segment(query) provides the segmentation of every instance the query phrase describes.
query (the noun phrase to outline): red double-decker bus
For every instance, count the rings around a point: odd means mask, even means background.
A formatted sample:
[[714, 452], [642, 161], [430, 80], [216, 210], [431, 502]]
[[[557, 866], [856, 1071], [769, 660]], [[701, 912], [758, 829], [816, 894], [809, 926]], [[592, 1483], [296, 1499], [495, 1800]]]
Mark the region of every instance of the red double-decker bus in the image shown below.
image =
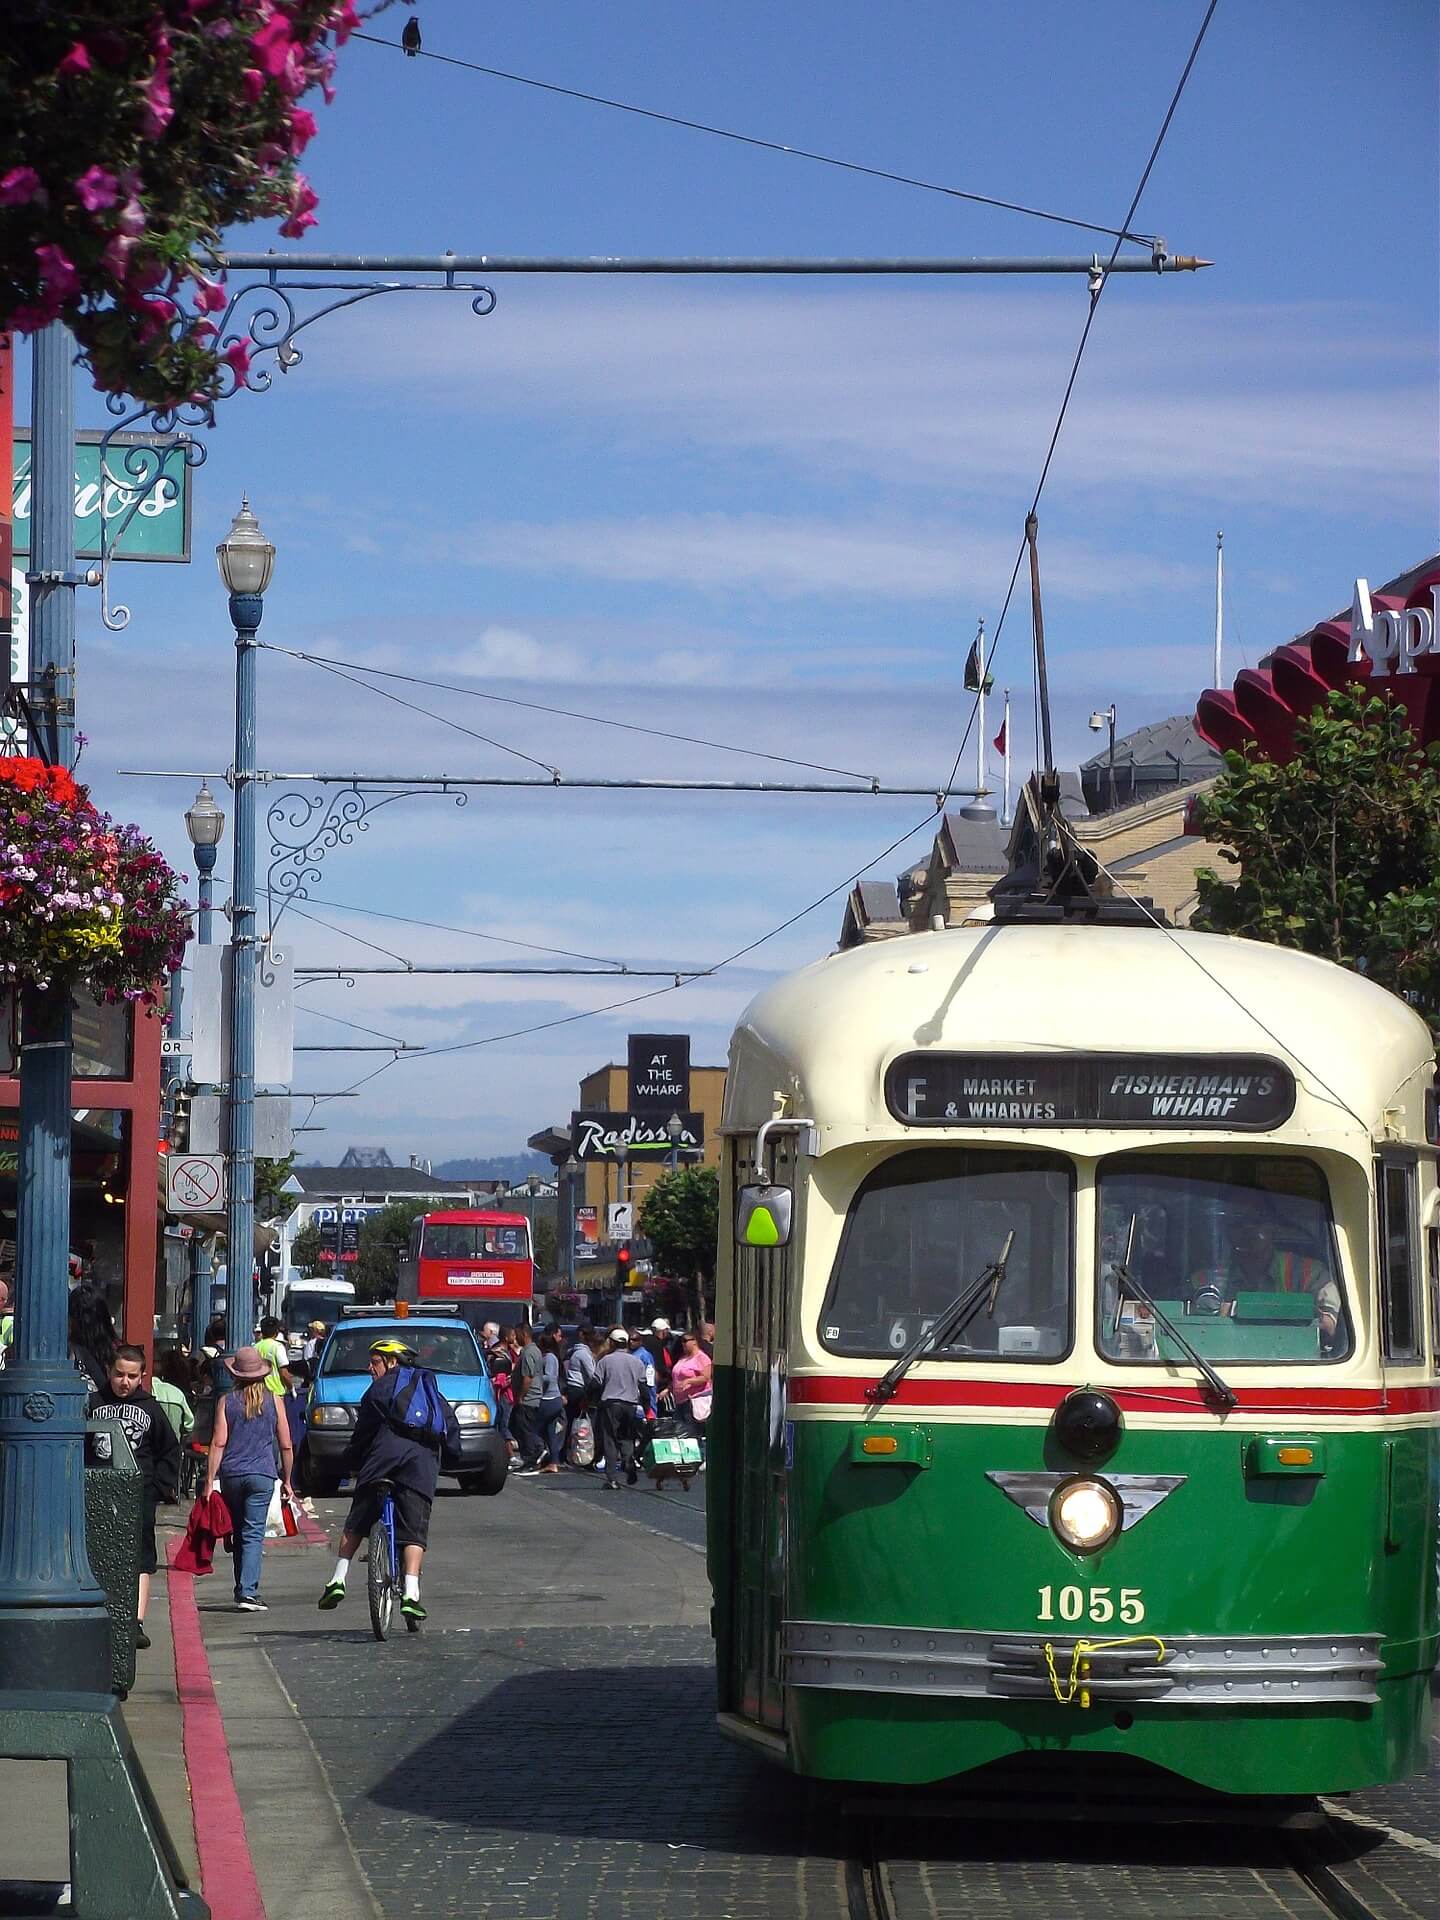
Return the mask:
[[407, 1252], [400, 1262], [397, 1299], [415, 1303], [458, 1307], [466, 1320], [477, 1328], [488, 1318], [511, 1323], [532, 1318], [534, 1295], [534, 1268], [530, 1226], [526, 1215], [492, 1210], [456, 1209], [428, 1212], [414, 1220]]

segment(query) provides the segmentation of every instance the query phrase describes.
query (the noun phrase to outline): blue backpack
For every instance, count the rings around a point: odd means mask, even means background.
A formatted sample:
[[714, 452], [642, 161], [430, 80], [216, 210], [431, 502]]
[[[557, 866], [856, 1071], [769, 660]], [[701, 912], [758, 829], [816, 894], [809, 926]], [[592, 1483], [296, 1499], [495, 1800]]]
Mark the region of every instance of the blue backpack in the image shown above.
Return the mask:
[[445, 1443], [448, 1407], [433, 1373], [425, 1367], [402, 1365], [396, 1369], [396, 1385], [389, 1401], [388, 1417], [392, 1428], [404, 1437], [438, 1448]]

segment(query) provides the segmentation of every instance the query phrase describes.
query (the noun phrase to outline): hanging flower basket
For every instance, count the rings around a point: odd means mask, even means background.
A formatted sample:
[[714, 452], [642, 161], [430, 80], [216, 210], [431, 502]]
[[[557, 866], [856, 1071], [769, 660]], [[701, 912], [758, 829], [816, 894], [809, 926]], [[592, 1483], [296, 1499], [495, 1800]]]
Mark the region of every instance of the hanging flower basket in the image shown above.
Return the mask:
[[561, 1288], [547, 1291], [545, 1301], [547, 1309], [553, 1316], [562, 1321], [572, 1320], [579, 1316], [581, 1297], [578, 1291]]
[[99, 1000], [159, 1003], [164, 977], [179, 965], [190, 931], [176, 873], [137, 828], [119, 825], [91, 805], [87, 790], [66, 771], [31, 757], [0, 758], [0, 981], [17, 987], [84, 986]]

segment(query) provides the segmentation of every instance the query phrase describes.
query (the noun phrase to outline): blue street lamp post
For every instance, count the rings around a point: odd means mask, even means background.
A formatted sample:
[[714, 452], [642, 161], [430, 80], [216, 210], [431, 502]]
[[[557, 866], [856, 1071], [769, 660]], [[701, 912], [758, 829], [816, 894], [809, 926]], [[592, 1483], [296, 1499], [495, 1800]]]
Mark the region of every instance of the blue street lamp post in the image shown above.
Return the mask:
[[[111, 1668], [108, 1617], [85, 1550], [82, 1462], [87, 1385], [68, 1358], [68, 1265], [71, 1171], [71, 1006], [69, 988], [61, 984], [21, 991], [20, 1101], [15, 1333], [12, 1360], [0, 1374], [0, 1698], [52, 1688], [107, 1695]], [[73, 763], [73, 672], [75, 631], [73, 523], [74, 337], [53, 325], [36, 336], [34, 347], [34, 504], [31, 569], [31, 676], [36, 692], [34, 753], [67, 769]]]
[[[89, 1388], [68, 1353], [68, 1259], [71, 1195], [72, 1011], [69, 985], [22, 986], [15, 1347], [0, 1377], [0, 1758], [67, 1763], [70, 1908], [78, 1918], [124, 1911], [140, 1920], [208, 1920], [208, 1906], [190, 1891], [117, 1707], [110, 1615], [87, 1556], [84, 1459], [85, 1409]], [[30, 649], [34, 752], [55, 766], [73, 766], [75, 610], [74, 499], [74, 337], [56, 323], [37, 333], [34, 344]]]
[[254, 1103], [256, 927], [256, 656], [264, 593], [272, 573], [275, 556], [245, 498], [225, 540], [216, 549], [221, 576], [227, 588], [237, 653], [235, 761], [232, 776], [236, 806], [231, 898], [230, 983], [230, 1036], [228, 1066], [227, 1339], [231, 1350], [252, 1340], [254, 1331]]
[[684, 1124], [678, 1113], [672, 1113], [666, 1124], [666, 1130], [670, 1145], [667, 1161], [667, 1171], [673, 1173], [678, 1169], [680, 1144], [684, 1131]]
[[[212, 945], [212, 889], [219, 844], [223, 835], [225, 815], [215, 802], [207, 784], [203, 785], [185, 816], [187, 832], [193, 847], [198, 883], [197, 939], [200, 946]], [[191, 1238], [189, 1251], [190, 1329], [192, 1355], [199, 1355], [210, 1316], [209, 1265], [202, 1237], [198, 1233]]]

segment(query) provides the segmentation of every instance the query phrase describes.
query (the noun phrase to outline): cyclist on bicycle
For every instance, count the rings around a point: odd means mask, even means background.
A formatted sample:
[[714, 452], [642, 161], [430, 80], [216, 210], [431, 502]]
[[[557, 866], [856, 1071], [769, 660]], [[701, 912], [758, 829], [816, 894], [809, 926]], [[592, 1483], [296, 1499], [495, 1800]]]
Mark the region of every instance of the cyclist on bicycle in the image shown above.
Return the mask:
[[[380, 1517], [386, 1485], [391, 1489], [403, 1572], [402, 1615], [409, 1621], [422, 1621], [427, 1615], [420, 1599], [420, 1576], [440, 1464], [440, 1449], [429, 1439], [402, 1425], [392, 1408], [396, 1396], [417, 1364], [416, 1351], [395, 1336], [385, 1336], [371, 1343], [369, 1366], [372, 1383], [358, 1406], [355, 1429], [342, 1461], [342, 1473], [354, 1473], [355, 1485], [334, 1573], [318, 1601], [320, 1610], [333, 1610], [344, 1600], [349, 1567], [356, 1551]], [[458, 1448], [459, 1431], [452, 1408], [444, 1402], [446, 1448]]]

